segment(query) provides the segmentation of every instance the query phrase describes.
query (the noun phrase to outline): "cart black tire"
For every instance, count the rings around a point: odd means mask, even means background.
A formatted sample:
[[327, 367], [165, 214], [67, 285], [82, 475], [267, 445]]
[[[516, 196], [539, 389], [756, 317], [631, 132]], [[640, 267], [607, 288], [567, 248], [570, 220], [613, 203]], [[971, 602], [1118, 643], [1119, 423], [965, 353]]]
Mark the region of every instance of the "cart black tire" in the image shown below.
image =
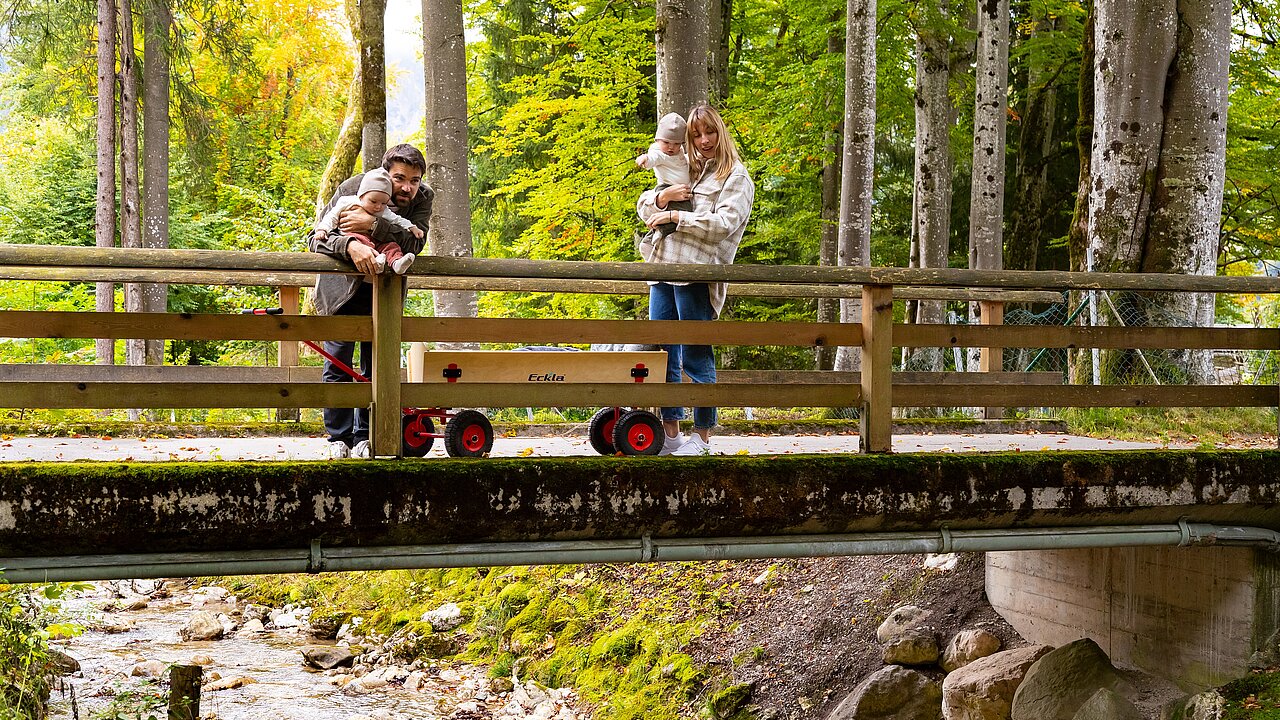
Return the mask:
[[653, 413], [647, 410], [639, 409], [626, 412], [616, 421], [613, 434], [613, 443], [617, 450], [625, 455], [658, 455], [663, 446], [665, 434], [661, 420]]
[[589, 422], [589, 440], [592, 448], [602, 455], [611, 456], [617, 454], [617, 449], [613, 441], [613, 435], [616, 422], [627, 409], [616, 407], [605, 407], [596, 412]]
[[450, 457], [483, 457], [491, 451], [494, 441], [494, 432], [491, 422], [483, 413], [473, 410], [462, 410], [447, 422], [444, 433], [445, 449]]
[[418, 413], [407, 413], [402, 415], [402, 449], [404, 457], [426, 457], [433, 445], [435, 438], [428, 436], [435, 432], [434, 423], [429, 415]]

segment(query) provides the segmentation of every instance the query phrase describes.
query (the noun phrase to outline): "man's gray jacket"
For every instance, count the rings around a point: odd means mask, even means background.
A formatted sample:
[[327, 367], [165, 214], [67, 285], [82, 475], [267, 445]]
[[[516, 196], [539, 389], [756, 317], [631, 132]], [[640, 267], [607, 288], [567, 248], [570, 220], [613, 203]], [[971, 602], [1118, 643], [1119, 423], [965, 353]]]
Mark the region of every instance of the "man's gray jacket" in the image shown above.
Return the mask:
[[[432, 211], [433, 191], [424, 181], [406, 208], [392, 208], [395, 213], [408, 220], [422, 230], [424, 235], [422, 239], [417, 238], [410, 232], [384, 222], [377, 225], [371, 238], [376, 243], [395, 241], [405, 253], [421, 254], [425, 246], [425, 240]], [[364, 280], [363, 275], [320, 274], [317, 280], [312, 299], [316, 315], [333, 315], [355, 295]], [[348, 237], [338, 233], [331, 233], [318, 240], [309, 232], [309, 247], [311, 251], [326, 254], [338, 259], [350, 261], [347, 251]], [[363, 173], [343, 181], [326, 206], [319, 211], [317, 218], [323, 217], [342, 195], [356, 195], [363, 177]]]

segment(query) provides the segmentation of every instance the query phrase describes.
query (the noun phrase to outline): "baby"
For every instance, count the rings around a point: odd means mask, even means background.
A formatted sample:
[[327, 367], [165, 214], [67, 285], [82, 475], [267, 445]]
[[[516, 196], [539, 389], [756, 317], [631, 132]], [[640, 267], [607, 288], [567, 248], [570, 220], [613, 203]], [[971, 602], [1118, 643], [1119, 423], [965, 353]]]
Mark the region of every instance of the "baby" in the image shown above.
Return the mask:
[[[690, 185], [690, 177], [688, 160], [683, 150], [686, 134], [686, 122], [678, 113], [668, 113], [659, 121], [654, 140], [646, 154], [636, 157], [635, 161], [638, 166], [653, 170], [657, 181], [656, 189], [660, 191], [671, 185]], [[691, 200], [669, 202], [666, 209], [692, 211], [693, 205]], [[658, 237], [662, 239], [676, 230], [676, 223], [665, 223], [656, 227]]]
[[[392, 181], [387, 171], [380, 167], [365, 174], [360, 184], [357, 195], [348, 195], [340, 197], [331, 209], [316, 225], [313, 234], [318, 239], [335, 230], [343, 212], [357, 206], [361, 207], [369, 214], [410, 232], [421, 240], [424, 232], [417, 226], [388, 209], [393, 189]], [[356, 233], [348, 233], [350, 238], [376, 250], [379, 254], [375, 258], [376, 271], [381, 274], [388, 266], [397, 274], [403, 274], [413, 263], [416, 257], [411, 253], [405, 254], [396, 242], [375, 243], [370, 237]]]

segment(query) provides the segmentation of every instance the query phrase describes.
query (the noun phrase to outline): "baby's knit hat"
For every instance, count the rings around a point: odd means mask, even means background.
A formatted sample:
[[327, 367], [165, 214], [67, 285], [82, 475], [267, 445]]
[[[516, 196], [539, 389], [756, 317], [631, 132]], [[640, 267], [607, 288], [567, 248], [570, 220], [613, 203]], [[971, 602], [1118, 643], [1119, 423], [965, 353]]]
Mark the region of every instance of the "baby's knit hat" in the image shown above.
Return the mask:
[[387, 171], [381, 168], [377, 168], [366, 173], [361, 181], [357, 195], [361, 197], [368, 192], [375, 191], [380, 191], [385, 193], [389, 196], [393, 195], [393, 186], [392, 181]]
[[662, 140], [673, 143], [682, 144], [686, 141], [686, 122], [682, 116], [673, 112], [662, 117], [659, 121], [655, 135], [655, 139]]

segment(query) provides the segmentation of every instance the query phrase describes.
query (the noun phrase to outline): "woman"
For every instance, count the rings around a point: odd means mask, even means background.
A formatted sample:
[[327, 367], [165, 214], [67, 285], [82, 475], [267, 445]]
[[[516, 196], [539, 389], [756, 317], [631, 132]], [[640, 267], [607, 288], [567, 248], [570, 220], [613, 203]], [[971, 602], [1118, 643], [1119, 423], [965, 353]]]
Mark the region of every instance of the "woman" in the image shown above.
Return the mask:
[[[649, 228], [673, 222], [677, 230], [663, 238], [651, 232], [641, 244], [641, 253], [646, 262], [675, 263], [732, 264], [752, 208], [755, 188], [719, 113], [710, 106], [700, 105], [691, 110], [687, 119], [686, 146], [692, 185], [676, 185], [643, 193], [637, 203], [637, 213]], [[654, 282], [650, 284], [650, 318], [656, 320], [713, 320], [719, 316], [726, 297], [725, 283]], [[661, 454], [688, 455], [710, 455], [710, 430], [718, 421], [715, 407], [695, 407], [693, 414], [693, 431], [687, 440], [680, 434], [680, 422], [685, 416], [684, 407], [663, 407], [662, 419], [666, 436]], [[664, 345], [668, 358], [666, 382], [679, 384], [683, 372], [695, 383], [714, 383], [716, 379], [714, 354], [710, 345]], [[668, 203], [692, 199], [693, 211], [667, 210]]]

